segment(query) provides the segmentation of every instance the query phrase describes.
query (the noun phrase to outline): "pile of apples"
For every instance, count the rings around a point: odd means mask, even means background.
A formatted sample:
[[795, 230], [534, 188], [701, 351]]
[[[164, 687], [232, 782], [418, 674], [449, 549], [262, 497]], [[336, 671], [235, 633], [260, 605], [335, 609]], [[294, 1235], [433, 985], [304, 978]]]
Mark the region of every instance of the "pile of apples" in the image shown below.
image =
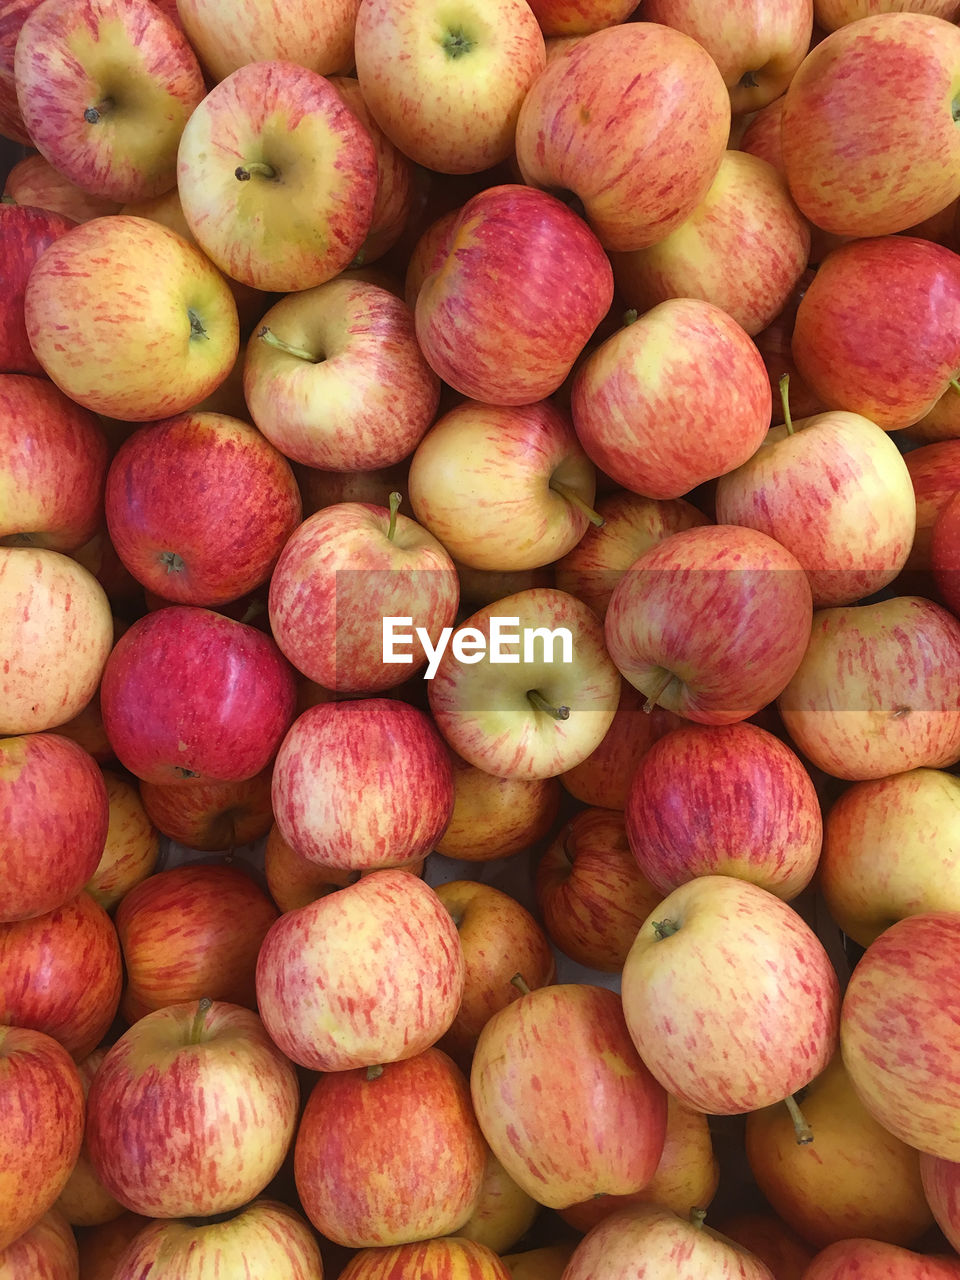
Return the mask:
[[8, 0], [0, 6], [0, 127], [10, 160], [0, 225], [0, 1280], [946, 1280], [960, 1277], [960, 247], [960, 0], [356, 0]]

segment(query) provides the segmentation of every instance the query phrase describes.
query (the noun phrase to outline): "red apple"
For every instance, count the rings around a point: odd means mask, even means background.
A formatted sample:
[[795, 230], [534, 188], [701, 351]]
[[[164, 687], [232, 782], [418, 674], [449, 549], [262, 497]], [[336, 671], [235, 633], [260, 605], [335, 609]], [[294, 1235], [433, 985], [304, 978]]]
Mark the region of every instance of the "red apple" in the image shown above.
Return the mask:
[[882, 1275], [885, 1280], [958, 1280], [960, 1276], [960, 1260], [948, 1256], [934, 1257], [916, 1253], [895, 1245], [867, 1239], [850, 1239], [829, 1246], [817, 1254], [803, 1275], [803, 1280], [856, 1280], [865, 1275]]
[[339, 1280], [390, 1280], [400, 1274], [406, 1280], [510, 1280], [511, 1273], [494, 1252], [482, 1244], [448, 1235], [435, 1240], [378, 1249], [363, 1250], [356, 1254], [341, 1273]]
[[267, 59], [280, 59], [306, 66], [324, 76], [349, 68], [352, 57], [353, 30], [358, 0], [339, 0], [320, 9], [309, 3], [288, 4], [265, 7], [256, 3], [239, 6], [219, 0], [183, 0], [174, 7], [194, 48], [213, 79], [217, 82], [246, 64]]
[[[70, 219], [71, 223], [86, 221], [96, 217], [117, 213], [121, 207], [120, 203], [91, 195], [72, 183], [39, 154], [32, 153], [16, 163], [8, 173], [3, 188], [3, 197], [16, 204], [45, 209]], [[34, 8], [42, 0], [26, 0], [29, 7]], [[0, 17], [1, 22], [11, 10], [9, 6]], [[0, 68], [0, 84], [4, 78]]]
[[199, 782], [165, 785], [140, 782], [140, 796], [146, 813], [151, 823], [170, 839], [191, 849], [203, 851], [232, 851], [238, 847], [255, 843], [267, 834], [273, 822], [271, 795], [272, 771], [268, 768], [252, 778], [236, 782]]
[[4, 293], [0, 303], [0, 373], [40, 374], [41, 368], [30, 346], [25, 327], [23, 304], [26, 281], [36, 260], [49, 245], [76, 224], [72, 219], [48, 210], [3, 202], [0, 206], [0, 242], [7, 250]]
[[[906, 566], [908, 573], [924, 575], [915, 588], [917, 594], [928, 594], [931, 584], [930, 573], [932, 569], [931, 549], [933, 529], [939, 514], [960, 489], [960, 441], [943, 440], [930, 443], [907, 452], [904, 457], [913, 484], [917, 507], [916, 530], [913, 545]], [[960, 396], [950, 387], [949, 393], [960, 402]]]
[[921, 1153], [919, 1159], [920, 1171], [923, 1190], [930, 1209], [938, 1225], [952, 1246], [956, 1249], [960, 1240], [960, 1174], [960, 1163]]
[[942, 508], [933, 527], [930, 545], [930, 555], [934, 578], [943, 601], [955, 615], [960, 616], [960, 489]]
[[69, 1224], [57, 1210], [51, 1210], [11, 1245], [0, 1253], [0, 1276], [14, 1280], [28, 1277], [32, 1280], [76, 1280], [79, 1265], [77, 1243]]
[[[114, 1220], [124, 1212], [123, 1208], [102, 1186], [92, 1166], [84, 1143], [67, 1181], [56, 1202], [56, 1210], [63, 1215], [71, 1226], [78, 1227], [96, 1226]], [[102, 1062], [106, 1052], [106, 1048], [100, 1047], [87, 1056], [77, 1067], [85, 1101], [93, 1078]]]

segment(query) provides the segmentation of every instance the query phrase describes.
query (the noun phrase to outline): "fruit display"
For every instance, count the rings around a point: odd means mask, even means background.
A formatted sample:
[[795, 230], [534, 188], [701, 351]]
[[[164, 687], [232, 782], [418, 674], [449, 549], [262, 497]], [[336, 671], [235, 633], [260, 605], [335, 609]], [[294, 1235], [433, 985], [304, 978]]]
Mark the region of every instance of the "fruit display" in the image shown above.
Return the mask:
[[109, 0], [0, 1], [0, 1280], [960, 1280], [960, 0]]

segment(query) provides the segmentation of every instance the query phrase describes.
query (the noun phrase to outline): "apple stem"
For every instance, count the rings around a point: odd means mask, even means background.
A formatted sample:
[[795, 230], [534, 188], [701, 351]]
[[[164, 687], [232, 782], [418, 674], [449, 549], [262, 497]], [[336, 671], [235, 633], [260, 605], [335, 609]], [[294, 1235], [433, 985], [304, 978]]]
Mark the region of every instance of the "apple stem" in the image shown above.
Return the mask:
[[203, 996], [198, 1002], [197, 1009], [191, 1027], [189, 1041], [193, 1046], [202, 1043], [204, 1026], [207, 1015], [212, 1005], [212, 999]]
[[548, 486], [564, 499], [584, 514], [592, 524], [599, 528], [604, 526], [605, 522], [604, 517], [586, 503], [572, 487], [551, 476]]
[[522, 995], [528, 995], [532, 992], [522, 974], [518, 972], [511, 978], [510, 982], [520, 991]]
[[707, 1213], [706, 1208], [696, 1207], [692, 1207], [689, 1212], [689, 1220], [692, 1226], [699, 1230], [703, 1227]]
[[652, 927], [654, 931], [656, 941], [661, 941], [666, 939], [680, 931], [680, 924], [674, 920], [666, 919], [665, 920], [652, 922]]
[[627, 327], [637, 321], [639, 317], [639, 311], [635, 308], [630, 308], [624, 312], [622, 320], [623, 327]]
[[379, 1078], [383, 1075], [384, 1068], [382, 1064], [374, 1064], [368, 1066], [366, 1070], [366, 1079], [369, 1083]]
[[547, 702], [536, 689], [528, 691], [527, 696], [534, 707], [555, 719], [564, 721], [570, 718], [570, 708], [564, 705], [555, 706]]
[[670, 671], [664, 671], [663, 675], [645, 701], [643, 705], [643, 711], [647, 714], [651, 714], [658, 704], [660, 699], [668, 687], [676, 678]]
[[389, 522], [386, 536], [388, 540], [393, 541], [395, 537], [398, 511], [402, 501], [402, 495], [399, 491], [394, 491], [389, 494]]
[[784, 420], [788, 436], [792, 435], [794, 430], [789, 403], [789, 374], [784, 372], [779, 381], [779, 386], [784, 416]]
[[295, 346], [278, 337], [268, 326], [262, 326], [257, 333], [257, 338], [278, 349], [306, 362], [313, 363], [322, 363], [322, 357], [318, 358], [304, 348]]
[[83, 113], [83, 119], [90, 124], [97, 124], [105, 116], [109, 114], [113, 104], [111, 99], [107, 98], [102, 101], [97, 105], [86, 108]]
[[784, 1101], [790, 1114], [796, 1134], [796, 1141], [798, 1145], [806, 1145], [814, 1142], [814, 1134], [794, 1097], [790, 1094]]
[[249, 181], [254, 176], [259, 176], [269, 180], [277, 180], [278, 175], [273, 166], [262, 162], [252, 162], [239, 166], [235, 170], [235, 178], [240, 182]]
[[960, 380], [957, 378], [951, 378], [949, 384], [951, 388], [958, 393], [960, 393]]
[[5, 194], [0, 197], [0, 204], [11, 205], [15, 205], [18, 203], [12, 195]]

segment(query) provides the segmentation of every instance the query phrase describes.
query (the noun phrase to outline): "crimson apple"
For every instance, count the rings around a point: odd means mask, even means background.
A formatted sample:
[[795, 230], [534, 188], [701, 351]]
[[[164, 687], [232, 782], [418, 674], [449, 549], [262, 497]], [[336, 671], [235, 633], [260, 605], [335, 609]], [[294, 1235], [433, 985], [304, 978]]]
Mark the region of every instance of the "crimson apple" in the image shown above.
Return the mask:
[[271, 795], [272, 770], [268, 768], [251, 778], [239, 781], [189, 782], [168, 785], [140, 782], [140, 795], [146, 816], [168, 838], [191, 849], [203, 851], [232, 851], [239, 846], [253, 844], [267, 834], [273, 822]]
[[27, 279], [36, 260], [51, 243], [75, 225], [74, 220], [49, 210], [6, 202], [0, 204], [0, 242], [6, 249], [5, 286], [0, 305], [0, 373], [41, 374], [41, 367], [30, 346], [26, 331], [23, 310], [24, 293]]

